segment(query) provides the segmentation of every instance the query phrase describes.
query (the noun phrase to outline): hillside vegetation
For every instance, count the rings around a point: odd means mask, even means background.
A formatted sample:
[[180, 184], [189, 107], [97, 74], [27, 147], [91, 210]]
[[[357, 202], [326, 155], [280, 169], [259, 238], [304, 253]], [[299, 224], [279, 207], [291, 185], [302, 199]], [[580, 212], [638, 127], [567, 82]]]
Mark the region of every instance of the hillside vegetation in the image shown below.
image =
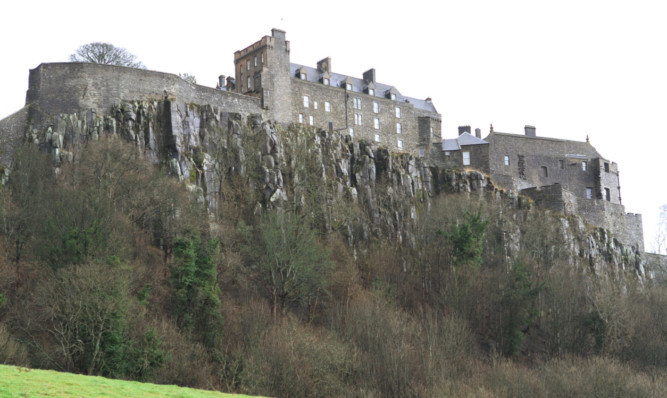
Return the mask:
[[[332, 177], [337, 172], [317, 161], [319, 138], [310, 130], [282, 131], [284, 200], [266, 196], [261, 189], [266, 170], [254, 154], [258, 151], [257, 130], [244, 126], [244, 158], [235, 157], [223, 146], [216, 155], [225, 166], [219, 176], [214, 207], [193, 184], [187, 188], [165, 172], [170, 160], [155, 168], [134, 145], [114, 136], [90, 143], [57, 168], [32, 144], [17, 150], [9, 181], [0, 192], [0, 363], [75, 373], [266, 396], [340, 397], [544, 396], [667, 397], [667, 295], [664, 287], [636, 277], [632, 271], [610, 267], [602, 274], [573, 261], [573, 242], [587, 238], [562, 233], [578, 220], [469, 193], [447, 194], [420, 199], [409, 234], [392, 233], [393, 223], [374, 214], [399, 205], [379, 193], [374, 211], [350, 195], [342, 199]], [[195, 156], [193, 168], [204, 169], [206, 160]], [[605, 238], [604, 231], [588, 230]]]

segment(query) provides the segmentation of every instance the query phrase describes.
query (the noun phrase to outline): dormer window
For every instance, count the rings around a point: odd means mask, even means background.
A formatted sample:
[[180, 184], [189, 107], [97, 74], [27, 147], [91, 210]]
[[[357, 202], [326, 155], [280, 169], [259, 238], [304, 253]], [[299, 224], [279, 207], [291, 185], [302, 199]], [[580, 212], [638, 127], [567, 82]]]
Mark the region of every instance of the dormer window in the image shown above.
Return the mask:
[[365, 90], [365, 91], [368, 95], [375, 96], [375, 84], [372, 80], [371, 82], [369, 82], [367, 87]]
[[368, 89], [368, 94], [372, 96], [376, 95], [375, 94], [375, 90], [371, 88]]
[[307, 71], [305, 67], [301, 67], [298, 71], [297, 74], [298, 77], [302, 80], [307, 80]]
[[329, 86], [330, 84], [330, 76], [329, 72], [326, 72], [326, 71], [321, 75], [320, 80], [324, 85]]
[[390, 99], [392, 100], [396, 100], [396, 94], [392, 93], [390, 95]]
[[352, 79], [349, 77], [347, 77], [345, 81], [341, 84], [341, 87], [344, 87], [346, 91], [351, 91], [353, 90]]
[[396, 93], [396, 89], [392, 87], [393, 88], [391, 88], [385, 92], [385, 97], [392, 100], [396, 100], [397, 98]]

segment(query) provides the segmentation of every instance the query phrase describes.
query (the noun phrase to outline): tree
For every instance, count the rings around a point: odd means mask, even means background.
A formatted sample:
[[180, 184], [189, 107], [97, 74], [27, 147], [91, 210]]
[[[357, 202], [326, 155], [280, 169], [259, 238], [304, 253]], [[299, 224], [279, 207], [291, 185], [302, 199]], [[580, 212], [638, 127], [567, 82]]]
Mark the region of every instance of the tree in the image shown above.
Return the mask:
[[261, 285], [267, 293], [272, 303], [272, 311], [275, 318], [279, 310], [284, 314], [289, 303], [306, 304], [327, 293], [327, 289], [333, 267], [329, 254], [326, 249], [318, 243], [314, 232], [302, 219], [291, 213], [280, 213], [276, 214], [268, 214], [256, 230], [257, 239], [254, 244], [247, 239], [244, 250], [252, 268], [257, 269], [257, 277]]
[[138, 60], [136, 56], [130, 53], [126, 49], [116, 47], [109, 43], [99, 42], [93, 42], [80, 46], [75, 53], [70, 55], [70, 61], [75, 62], [81, 62], [114, 65], [145, 69], [145, 66]]
[[200, 333], [204, 344], [209, 347], [213, 346], [222, 326], [222, 321], [220, 310], [219, 290], [217, 284], [217, 265], [214, 257], [218, 249], [218, 243], [215, 239], [203, 243], [197, 233], [192, 233], [188, 236], [179, 238], [175, 241], [173, 250], [174, 260], [169, 264], [170, 274], [168, 279], [173, 291], [174, 312], [178, 319], [178, 324], [190, 333], [194, 330]]
[[198, 83], [197, 82], [196, 77], [193, 75], [188, 73], [184, 73], [180, 75], [182, 79], [183, 79], [189, 83], [194, 84]]

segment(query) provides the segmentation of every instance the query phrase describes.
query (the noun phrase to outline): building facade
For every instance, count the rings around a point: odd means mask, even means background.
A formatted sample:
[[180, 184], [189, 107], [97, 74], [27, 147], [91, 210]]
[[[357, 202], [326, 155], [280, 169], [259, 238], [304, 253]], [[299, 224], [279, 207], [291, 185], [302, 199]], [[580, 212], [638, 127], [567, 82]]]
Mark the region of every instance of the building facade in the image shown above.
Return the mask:
[[363, 73], [361, 79], [333, 72], [330, 58], [321, 59], [314, 67], [290, 63], [290, 44], [284, 31], [273, 29], [271, 34], [234, 54], [236, 92], [260, 98], [264, 109], [270, 118], [284, 124], [299, 123], [323, 129], [340, 131], [356, 140], [363, 140], [393, 151], [408, 152], [423, 158], [430, 150], [431, 144], [441, 136], [441, 118], [430, 98], [423, 100], [404, 96], [393, 86], [377, 82], [375, 70], [371, 69]]

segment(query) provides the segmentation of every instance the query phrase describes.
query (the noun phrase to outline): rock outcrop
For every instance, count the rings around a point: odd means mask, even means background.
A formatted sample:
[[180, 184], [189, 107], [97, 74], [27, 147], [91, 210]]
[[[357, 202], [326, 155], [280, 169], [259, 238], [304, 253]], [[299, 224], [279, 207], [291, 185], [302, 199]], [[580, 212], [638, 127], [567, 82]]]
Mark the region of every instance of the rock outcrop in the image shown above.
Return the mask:
[[[231, 113], [209, 105], [189, 104], [165, 99], [153, 101], [128, 101], [117, 104], [103, 114], [91, 110], [55, 115], [27, 128], [25, 138], [50, 153], [56, 163], [75, 161], [77, 151], [87, 141], [112, 136], [132, 142], [155, 163], [166, 168], [204, 201], [213, 215], [220, 204], [223, 187], [227, 178], [240, 178], [247, 182], [245, 189], [253, 191], [257, 208], [298, 208], [307, 205], [323, 229], [340, 233], [351, 246], [379, 238], [410, 246], [415, 246], [415, 230], [419, 219], [436, 205], [435, 198], [450, 194], [473, 196], [520, 212], [525, 217], [538, 217], [531, 200], [497, 188], [489, 177], [477, 171], [440, 169], [406, 153], [392, 153], [333, 131], [316, 130], [302, 125], [294, 125], [287, 128], [262, 119], [260, 115]], [[606, 274], [629, 270], [643, 278], [644, 272], [642, 254], [638, 248], [625, 246], [603, 229], [587, 227], [577, 216], [560, 216], [559, 239], [572, 264], [587, 267], [597, 274]], [[523, 243], [523, 233], [519, 227], [510, 225], [502, 232], [507, 253], [517, 251]], [[349, 217], [352, 210], [359, 211], [355, 217]]]

